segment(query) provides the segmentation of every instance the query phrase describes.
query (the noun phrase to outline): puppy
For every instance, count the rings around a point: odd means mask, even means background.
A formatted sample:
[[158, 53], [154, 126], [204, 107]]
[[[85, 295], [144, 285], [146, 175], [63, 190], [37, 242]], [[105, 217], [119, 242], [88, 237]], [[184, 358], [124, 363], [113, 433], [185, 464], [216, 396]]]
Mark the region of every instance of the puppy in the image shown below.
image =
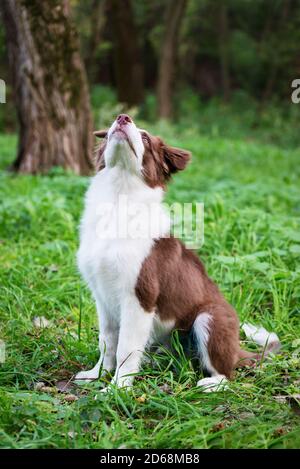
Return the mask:
[[[185, 247], [182, 242], [170, 235], [170, 221], [162, 203], [166, 185], [172, 175], [185, 169], [191, 157], [190, 152], [166, 145], [160, 138], [139, 129], [128, 115], [120, 114], [108, 130], [94, 133], [103, 140], [97, 154], [97, 174], [92, 180], [86, 195], [84, 213], [81, 221], [78, 266], [94, 297], [99, 321], [99, 341], [100, 359], [93, 369], [76, 374], [76, 380], [93, 380], [99, 377], [100, 370], [116, 371], [112, 381], [118, 387], [130, 387], [139, 369], [143, 353], [155, 341], [162, 342], [176, 329], [193, 332], [196, 341], [198, 354], [203, 368], [210, 376], [197, 382], [206, 391], [216, 390], [233, 376], [234, 369], [239, 365], [248, 365], [262, 356], [242, 350], [239, 343], [239, 320], [234, 309], [225, 299], [214, 282], [209, 278], [202, 263], [196, 255]], [[261, 328], [245, 325], [246, 335], [265, 347], [264, 355], [279, 348], [278, 336]], [[155, 216], [149, 216], [154, 205]], [[139, 236], [137, 226], [143, 229]]]

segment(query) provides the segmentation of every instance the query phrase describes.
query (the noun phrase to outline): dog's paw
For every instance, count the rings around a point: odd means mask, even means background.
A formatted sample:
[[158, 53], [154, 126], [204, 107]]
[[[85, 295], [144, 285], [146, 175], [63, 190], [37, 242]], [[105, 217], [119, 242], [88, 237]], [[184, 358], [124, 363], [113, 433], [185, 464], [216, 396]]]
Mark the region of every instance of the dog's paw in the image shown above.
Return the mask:
[[202, 379], [197, 382], [197, 386], [201, 387], [203, 388], [203, 392], [215, 392], [223, 390], [227, 388], [228, 387], [227, 382], [228, 381], [224, 375], [216, 375], [216, 376], [205, 378]]
[[99, 370], [95, 371], [93, 368], [92, 370], [84, 371], [82, 371], [76, 374], [74, 379], [75, 381], [79, 381], [83, 383], [88, 383], [98, 379], [99, 375]]

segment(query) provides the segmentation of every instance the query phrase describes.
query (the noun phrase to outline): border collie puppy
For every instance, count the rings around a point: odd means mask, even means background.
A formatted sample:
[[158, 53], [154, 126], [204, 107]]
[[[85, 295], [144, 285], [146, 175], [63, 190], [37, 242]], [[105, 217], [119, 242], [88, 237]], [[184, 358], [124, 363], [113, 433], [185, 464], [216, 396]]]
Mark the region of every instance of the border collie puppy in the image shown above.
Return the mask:
[[[139, 129], [128, 115], [120, 114], [108, 131], [99, 131], [94, 134], [104, 139], [97, 153], [97, 174], [93, 177], [85, 198], [85, 208], [81, 223], [78, 257], [78, 266], [94, 297], [99, 321], [99, 341], [100, 357], [98, 363], [90, 370], [76, 374], [76, 380], [93, 380], [99, 377], [100, 370], [116, 370], [112, 382], [118, 387], [131, 386], [135, 375], [138, 371], [145, 348], [156, 342], [162, 342], [176, 329], [192, 332], [196, 340], [198, 355], [209, 377], [200, 380], [197, 384], [207, 391], [216, 390], [232, 377], [234, 369], [239, 365], [250, 365], [262, 355], [241, 350], [239, 342], [239, 320], [234, 309], [225, 299], [214, 282], [209, 278], [201, 261], [177, 239], [170, 235], [170, 221], [162, 203], [167, 182], [173, 174], [184, 169], [190, 160], [190, 152], [169, 146], [159, 138]], [[278, 337], [262, 328], [244, 325], [245, 333], [259, 344], [265, 346], [264, 355], [279, 348]], [[155, 217], [149, 217], [150, 206], [155, 206]], [[137, 226], [145, 228], [142, 236], [137, 236]]]

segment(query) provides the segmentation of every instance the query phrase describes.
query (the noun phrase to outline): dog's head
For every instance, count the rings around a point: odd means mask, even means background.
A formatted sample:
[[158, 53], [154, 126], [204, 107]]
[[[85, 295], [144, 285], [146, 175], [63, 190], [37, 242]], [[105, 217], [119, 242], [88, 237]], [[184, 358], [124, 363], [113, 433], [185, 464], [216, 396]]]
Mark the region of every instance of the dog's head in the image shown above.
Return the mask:
[[130, 172], [140, 175], [150, 187], [164, 186], [173, 173], [184, 169], [189, 161], [191, 156], [189, 152], [184, 150], [169, 146], [162, 141], [159, 137], [153, 136], [144, 130], [138, 129], [131, 118], [125, 114], [120, 114], [114, 122], [108, 131], [104, 130], [94, 132], [97, 137], [104, 139], [98, 150], [96, 158], [96, 167], [99, 172], [105, 167], [113, 167], [118, 165], [126, 169]]

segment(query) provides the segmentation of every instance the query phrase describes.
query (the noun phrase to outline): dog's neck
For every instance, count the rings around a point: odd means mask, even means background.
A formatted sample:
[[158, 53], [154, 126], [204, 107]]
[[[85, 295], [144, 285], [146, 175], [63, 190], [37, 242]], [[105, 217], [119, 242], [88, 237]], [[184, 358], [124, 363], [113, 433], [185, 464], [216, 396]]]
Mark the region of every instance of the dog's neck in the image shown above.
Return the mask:
[[164, 192], [161, 187], [152, 188], [147, 185], [140, 174], [129, 171], [122, 166], [116, 165], [117, 166], [105, 168], [95, 176], [93, 185], [96, 185], [100, 188], [99, 193], [103, 193], [106, 197], [109, 193], [111, 197], [118, 198], [119, 195], [126, 195], [137, 203], [141, 202], [146, 203], [159, 203], [163, 202]]
[[[126, 224], [131, 223], [143, 226], [146, 230], [148, 238], [156, 239], [167, 235], [170, 231], [171, 226], [170, 221], [170, 216], [162, 202], [164, 193], [161, 187], [152, 188], [147, 185], [139, 175], [133, 174], [122, 168], [116, 166], [112, 168], [105, 168], [94, 177], [87, 195], [87, 201], [86, 212], [92, 224], [98, 223], [103, 207], [107, 205], [113, 207], [110, 212], [109, 223], [115, 224], [117, 219], [121, 219], [126, 218]], [[136, 239], [134, 235], [131, 239]]]

